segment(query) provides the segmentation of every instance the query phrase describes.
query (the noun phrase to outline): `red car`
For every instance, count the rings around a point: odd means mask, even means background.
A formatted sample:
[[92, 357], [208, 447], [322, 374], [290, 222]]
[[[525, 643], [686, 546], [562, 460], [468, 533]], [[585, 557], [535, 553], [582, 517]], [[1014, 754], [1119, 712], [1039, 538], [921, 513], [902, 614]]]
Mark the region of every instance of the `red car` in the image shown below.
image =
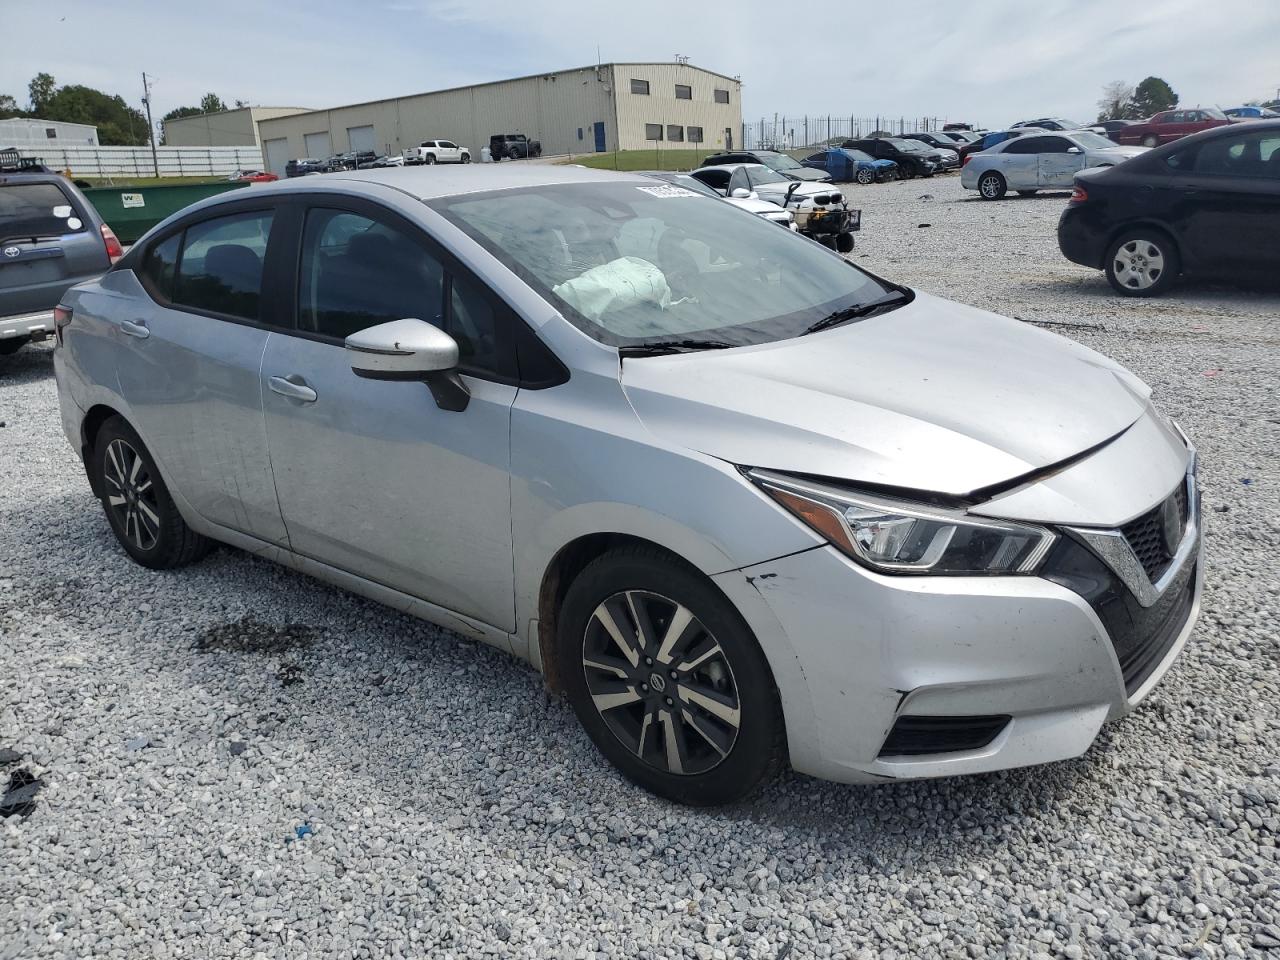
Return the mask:
[[1115, 133], [1112, 137], [1120, 144], [1154, 147], [1200, 131], [1234, 122], [1221, 111], [1215, 108], [1197, 108], [1165, 111], [1157, 114], [1147, 120], [1127, 126]]
[[242, 182], [261, 183], [273, 182], [279, 179], [278, 175], [268, 172], [247, 170], [249, 171], [237, 171], [231, 175], [228, 179], [232, 181]]

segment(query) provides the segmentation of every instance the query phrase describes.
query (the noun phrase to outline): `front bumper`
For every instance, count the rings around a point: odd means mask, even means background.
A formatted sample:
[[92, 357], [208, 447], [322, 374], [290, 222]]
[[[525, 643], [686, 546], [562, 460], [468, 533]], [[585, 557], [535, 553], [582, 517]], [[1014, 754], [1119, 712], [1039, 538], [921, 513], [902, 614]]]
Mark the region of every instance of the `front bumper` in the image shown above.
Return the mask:
[[[1204, 579], [1203, 537], [1196, 508], [1187, 529], [1188, 545], [1159, 603], [1116, 605], [1129, 591], [1101, 589], [1107, 567], [1078, 564], [1061, 577], [888, 577], [859, 566], [832, 547], [822, 547], [717, 576], [717, 582], [742, 611], [768, 653], [782, 699], [793, 767], [803, 773], [843, 782], [867, 782], [983, 772], [1072, 758], [1088, 750], [1104, 722], [1124, 715], [1145, 698], [1178, 657], [1198, 618]], [[971, 748], [936, 750], [893, 750], [905, 726], [922, 718], [944, 724], [992, 720], [992, 735]], [[1085, 547], [1065, 530], [1062, 542]]]

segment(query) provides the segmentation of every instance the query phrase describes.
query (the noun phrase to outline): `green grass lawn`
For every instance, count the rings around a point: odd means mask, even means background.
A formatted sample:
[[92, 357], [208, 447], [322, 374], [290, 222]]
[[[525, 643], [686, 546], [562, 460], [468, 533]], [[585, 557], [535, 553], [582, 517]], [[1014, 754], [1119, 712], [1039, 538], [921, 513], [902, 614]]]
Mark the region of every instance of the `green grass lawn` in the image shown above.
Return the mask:
[[577, 164], [592, 168], [625, 171], [652, 170], [685, 171], [697, 168], [704, 158], [715, 152], [712, 148], [696, 149], [631, 150], [575, 156], [561, 162]]
[[105, 187], [118, 188], [187, 185], [194, 185], [226, 181], [226, 176], [182, 177], [177, 176], [163, 177], [131, 176], [121, 175], [114, 177], [94, 178], [75, 175], [72, 179], [85, 182], [94, 187]]

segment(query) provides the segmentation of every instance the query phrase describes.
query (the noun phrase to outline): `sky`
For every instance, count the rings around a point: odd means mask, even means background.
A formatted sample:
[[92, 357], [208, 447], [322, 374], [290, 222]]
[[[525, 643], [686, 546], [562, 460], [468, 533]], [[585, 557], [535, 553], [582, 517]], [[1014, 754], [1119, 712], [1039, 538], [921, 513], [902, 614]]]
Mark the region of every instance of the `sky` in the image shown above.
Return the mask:
[[145, 0], [0, 0], [0, 89], [26, 106], [28, 81], [37, 71], [52, 73], [59, 84], [80, 83], [118, 94], [140, 107], [143, 71], [154, 77], [153, 108], [156, 119], [176, 106], [195, 105], [206, 91], [260, 105], [325, 107], [578, 66], [609, 61], [668, 61], [681, 54], [698, 66], [743, 79], [743, 121], [779, 115], [933, 117], [995, 127], [1042, 115], [1092, 121], [1104, 83], [1156, 75], [1169, 81], [1185, 105], [1232, 106], [1246, 100], [1280, 96], [1280, 2], [1270, 0], [1154, 0], [1132, 5], [1105, 0], [915, 0], [911, 3], [790, 4], [776, 0], [747, 0], [702, 7], [715, 15], [699, 17], [685, 0], [593, 0], [270, 0], [264, 3], [219, 4]]

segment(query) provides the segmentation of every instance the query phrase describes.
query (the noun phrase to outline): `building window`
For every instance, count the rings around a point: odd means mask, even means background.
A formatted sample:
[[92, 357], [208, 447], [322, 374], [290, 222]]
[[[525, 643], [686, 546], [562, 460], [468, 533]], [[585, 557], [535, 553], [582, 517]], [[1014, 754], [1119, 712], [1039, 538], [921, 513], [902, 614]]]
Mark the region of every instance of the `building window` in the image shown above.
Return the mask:
[[676, 99], [692, 100], [692, 91], [691, 86], [687, 85], [675, 84], [675, 95]]
[[577, 128], [577, 139], [581, 142], [584, 138], [584, 133], [583, 128]]
[[57, 138], [57, 133], [56, 128], [46, 128], [46, 138], [51, 139]]
[[730, 102], [729, 90], [716, 89], [714, 92], [714, 98], [716, 103], [727, 104]]
[[630, 82], [631, 93], [641, 95], [649, 95], [650, 91], [650, 86], [648, 80], [631, 79]]
[[699, 126], [690, 126], [686, 128], [687, 130], [687, 140], [692, 143], [700, 143], [704, 142], [703, 128]]
[[662, 124], [650, 123], [645, 123], [645, 140], [658, 141], [662, 140], [663, 129]]
[[666, 129], [667, 140], [674, 142], [684, 142], [684, 128], [679, 125], [668, 125]]

